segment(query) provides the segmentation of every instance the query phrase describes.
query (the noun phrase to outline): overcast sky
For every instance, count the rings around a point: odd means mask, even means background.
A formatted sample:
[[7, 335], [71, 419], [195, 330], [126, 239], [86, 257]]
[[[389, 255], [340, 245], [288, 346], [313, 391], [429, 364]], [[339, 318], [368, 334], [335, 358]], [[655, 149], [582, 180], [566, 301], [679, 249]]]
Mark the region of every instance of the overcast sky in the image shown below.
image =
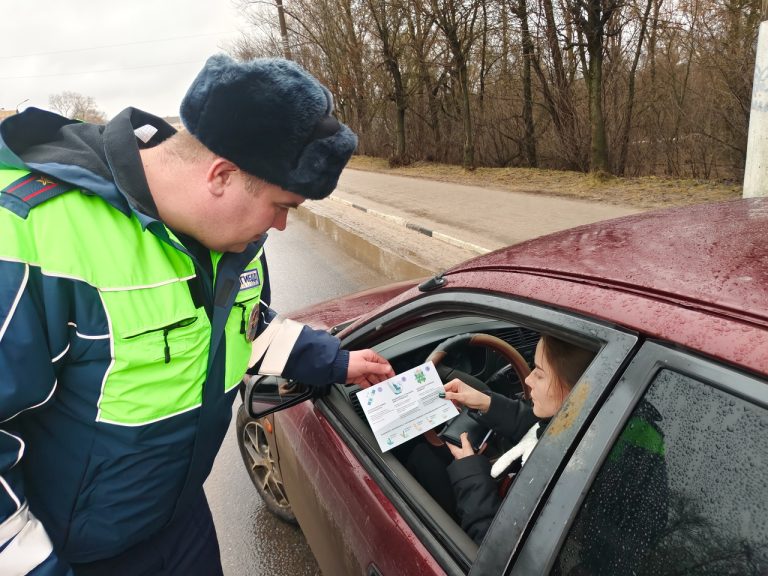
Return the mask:
[[110, 118], [127, 106], [133, 106], [161, 116], [178, 116], [178, 108], [187, 88], [207, 58], [238, 36], [245, 24], [238, 17], [231, 0], [1, 0], [0, 10], [0, 109], [23, 109], [29, 105], [47, 109], [49, 95], [67, 90], [93, 97], [98, 107]]

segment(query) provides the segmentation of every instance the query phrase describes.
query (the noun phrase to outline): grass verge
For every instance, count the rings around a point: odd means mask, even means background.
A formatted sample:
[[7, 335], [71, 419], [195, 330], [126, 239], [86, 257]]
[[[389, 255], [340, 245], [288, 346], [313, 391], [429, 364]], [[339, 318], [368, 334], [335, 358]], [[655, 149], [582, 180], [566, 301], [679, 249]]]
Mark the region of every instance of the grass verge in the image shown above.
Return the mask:
[[354, 155], [349, 164], [352, 169], [376, 172], [519, 192], [576, 198], [642, 208], [652, 208], [698, 204], [739, 198], [742, 194], [742, 186], [709, 181], [673, 179], [654, 177], [639, 177], [631, 178], [607, 176], [597, 177], [579, 172], [529, 168], [478, 168], [472, 171], [464, 170], [461, 166], [416, 161], [412, 165], [390, 168], [386, 159]]

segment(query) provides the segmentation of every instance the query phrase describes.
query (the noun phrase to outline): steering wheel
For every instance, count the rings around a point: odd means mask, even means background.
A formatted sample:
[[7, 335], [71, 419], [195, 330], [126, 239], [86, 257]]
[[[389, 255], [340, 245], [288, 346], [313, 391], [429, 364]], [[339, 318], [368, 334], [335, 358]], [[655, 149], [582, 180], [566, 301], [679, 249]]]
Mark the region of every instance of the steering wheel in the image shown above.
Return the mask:
[[[530, 373], [530, 369], [524, 358], [512, 345], [497, 337], [482, 333], [465, 333], [447, 339], [442, 342], [428, 355], [426, 362], [431, 361], [434, 365], [444, 383], [458, 377], [467, 384], [481, 391], [490, 390], [486, 383], [469, 374], [443, 365], [443, 361], [453, 352], [468, 346], [484, 347], [492, 349], [502, 355], [509, 363], [518, 377], [523, 389], [523, 395], [527, 400], [529, 396], [529, 391], [524, 381]], [[433, 445], [440, 445], [445, 444], [437, 435], [434, 429], [424, 433], [424, 437]]]

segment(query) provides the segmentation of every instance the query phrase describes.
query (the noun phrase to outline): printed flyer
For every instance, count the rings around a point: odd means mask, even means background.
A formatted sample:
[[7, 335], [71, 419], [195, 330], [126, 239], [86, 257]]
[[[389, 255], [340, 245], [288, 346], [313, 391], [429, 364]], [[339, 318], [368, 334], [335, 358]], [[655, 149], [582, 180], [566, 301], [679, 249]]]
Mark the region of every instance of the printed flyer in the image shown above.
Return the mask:
[[411, 369], [385, 381], [358, 392], [357, 396], [382, 451], [385, 452], [445, 422], [458, 415], [456, 407], [448, 400], [439, 397], [439, 393], [445, 390], [432, 361]]

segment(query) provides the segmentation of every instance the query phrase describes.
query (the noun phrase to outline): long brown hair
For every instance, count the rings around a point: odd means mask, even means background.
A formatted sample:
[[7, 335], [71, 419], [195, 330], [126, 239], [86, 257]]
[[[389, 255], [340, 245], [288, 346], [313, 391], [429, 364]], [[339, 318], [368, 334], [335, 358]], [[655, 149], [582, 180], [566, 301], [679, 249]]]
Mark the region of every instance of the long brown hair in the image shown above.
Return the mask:
[[595, 353], [590, 350], [580, 347], [550, 335], [542, 335], [541, 339], [543, 355], [554, 372], [557, 381], [560, 386], [564, 396], [569, 393], [595, 356]]

